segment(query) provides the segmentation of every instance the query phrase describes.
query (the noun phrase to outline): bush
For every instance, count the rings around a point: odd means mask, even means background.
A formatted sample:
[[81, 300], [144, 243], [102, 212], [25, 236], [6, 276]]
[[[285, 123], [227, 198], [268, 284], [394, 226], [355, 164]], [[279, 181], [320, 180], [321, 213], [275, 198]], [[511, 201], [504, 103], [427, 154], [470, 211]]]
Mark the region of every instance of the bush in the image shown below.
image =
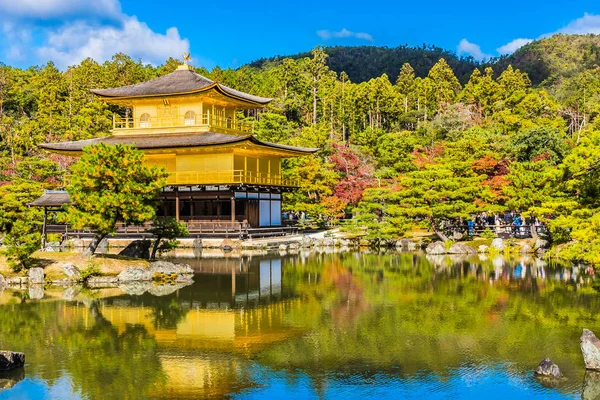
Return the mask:
[[81, 279], [86, 280], [90, 277], [95, 276], [100, 276], [101, 274], [100, 268], [91, 258], [87, 261], [86, 266], [87, 267], [80, 271]]
[[481, 238], [486, 239], [492, 239], [497, 238], [497, 237], [496, 233], [491, 230], [490, 228], [486, 228], [480, 235]]

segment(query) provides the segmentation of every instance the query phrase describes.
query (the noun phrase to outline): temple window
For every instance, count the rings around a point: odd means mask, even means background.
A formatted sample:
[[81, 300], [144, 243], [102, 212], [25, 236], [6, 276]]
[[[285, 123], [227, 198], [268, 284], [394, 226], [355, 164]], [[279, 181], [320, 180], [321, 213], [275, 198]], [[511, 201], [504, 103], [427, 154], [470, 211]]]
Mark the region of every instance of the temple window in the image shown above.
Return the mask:
[[184, 125], [195, 125], [196, 123], [196, 115], [194, 111], [187, 111], [184, 116]]
[[151, 118], [149, 114], [147, 113], [145, 113], [140, 116], [140, 128], [147, 128], [151, 127]]

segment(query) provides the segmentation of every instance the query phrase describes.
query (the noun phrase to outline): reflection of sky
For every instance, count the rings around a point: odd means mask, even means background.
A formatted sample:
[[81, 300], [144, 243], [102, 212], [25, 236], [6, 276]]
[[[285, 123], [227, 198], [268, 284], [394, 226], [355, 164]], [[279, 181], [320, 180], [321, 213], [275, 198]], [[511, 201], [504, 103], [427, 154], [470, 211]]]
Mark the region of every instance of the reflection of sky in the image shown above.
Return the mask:
[[257, 366], [254, 375], [259, 387], [233, 397], [237, 399], [311, 399], [315, 398], [338, 399], [359, 399], [382, 398], [405, 399], [522, 399], [559, 399], [578, 398], [578, 395], [561, 393], [554, 389], [545, 388], [527, 371], [512, 371], [511, 365], [470, 365], [459, 368], [444, 376], [422, 374], [407, 379], [390, 375], [350, 376], [328, 376], [313, 380], [305, 373], [287, 375]]
[[18, 383], [10, 390], [4, 391], [0, 390], [0, 399], [23, 400], [62, 400], [66, 399], [75, 400], [82, 399], [81, 393], [75, 391], [69, 378], [61, 377], [51, 385], [46, 381], [38, 379], [26, 379]]

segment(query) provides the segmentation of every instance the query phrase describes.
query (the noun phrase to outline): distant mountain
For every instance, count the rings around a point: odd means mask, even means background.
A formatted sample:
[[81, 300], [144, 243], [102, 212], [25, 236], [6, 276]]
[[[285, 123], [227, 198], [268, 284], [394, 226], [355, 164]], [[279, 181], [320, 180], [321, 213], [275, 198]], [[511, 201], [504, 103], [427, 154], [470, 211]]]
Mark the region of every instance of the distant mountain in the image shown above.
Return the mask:
[[[328, 61], [329, 68], [338, 73], [345, 71], [352, 82], [361, 82], [387, 74], [391, 82], [395, 82], [402, 65], [407, 62], [411, 64], [417, 76], [425, 77], [430, 69], [440, 58], [444, 58], [453, 69], [456, 75], [462, 83], [466, 83], [473, 70], [480, 65], [471, 57], [459, 57], [453, 52], [433, 46], [412, 47], [405, 45], [394, 48], [370, 46], [344, 46], [328, 47], [324, 49], [329, 56]], [[286, 56], [279, 56], [255, 61], [250, 64], [251, 67], [261, 68], [266, 62], [275, 62], [287, 57], [295, 59], [310, 57], [310, 52]]]
[[600, 66], [600, 35], [570, 35], [558, 34], [550, 37], [534, 41], [522, 47], [510, 56], [501, 58], [496, 63], [498, 72], [510, 64], [528, 74], [533, 84], [549, 86], [557, 83], [562, 78], [572, 76], [584, 70]]
[[[550, 37], [534, 41], [522, 47], [511, 55], [492, 59], [485, 63], [476, 62], [472, 57], [459, 57], [454, 52], [434, 46], [412, 47], [405, 45], [393, 48], [370, 46], [346, 46], [326, 47], [325, 50], [329, 56], [328, 62], [329, 68], [338, 73], [345, 71], [353, 82], [362, 82], [380, 76], [385, 72], [394, 84], [402, 64], [408, 62], [414, 68], [416, 75], [422, 77], [427, 76], [428, 71], [440, 58], [444, 58], [453, 69], [455, 74], [462, 84], [466, 83], [475, 67], [482, 69], [491, 65], [496, 73], [500, 73], [510, 64], [528, 74], [533, 84], [550, 86], [556, 83], [563, 77], [568, 77], [584, 70], [600, 65], [600, 35], [568, 35], [558, 34]], [[306, 52], [287, 56], [279, 56], [258, 60], [248, 65], [261, 69], [265, 63], [278, 61], [286, 57], [297, 59], [310, 56], [310, 52]]]

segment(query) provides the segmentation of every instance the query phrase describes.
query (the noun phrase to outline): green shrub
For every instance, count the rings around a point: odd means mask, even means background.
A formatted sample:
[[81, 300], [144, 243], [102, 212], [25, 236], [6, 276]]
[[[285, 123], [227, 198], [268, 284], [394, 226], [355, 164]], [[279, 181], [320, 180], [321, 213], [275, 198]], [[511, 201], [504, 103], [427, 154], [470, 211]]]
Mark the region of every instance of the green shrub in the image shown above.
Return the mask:
[[481, 238], [486, 239], [492, 239], [497, 238], [497, 234], [489, 228], [486, 228], [480, 235]]
[[89, 277], [96, 276], [100, 276], [101, 272], [100, 268], [97, 263], [94, 263], [93, 260], [89, 259], [86, 264], [86, 268], [82, 269], [80, 273], [82, 279], [86, 281]]

